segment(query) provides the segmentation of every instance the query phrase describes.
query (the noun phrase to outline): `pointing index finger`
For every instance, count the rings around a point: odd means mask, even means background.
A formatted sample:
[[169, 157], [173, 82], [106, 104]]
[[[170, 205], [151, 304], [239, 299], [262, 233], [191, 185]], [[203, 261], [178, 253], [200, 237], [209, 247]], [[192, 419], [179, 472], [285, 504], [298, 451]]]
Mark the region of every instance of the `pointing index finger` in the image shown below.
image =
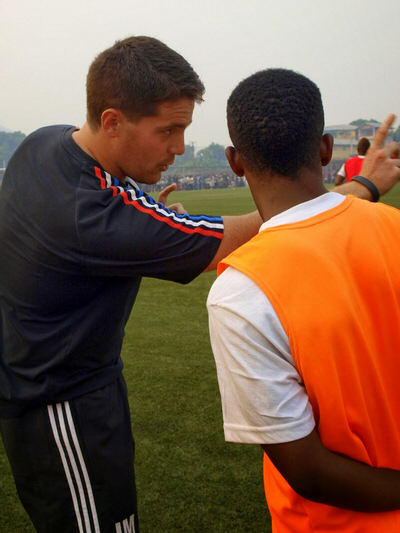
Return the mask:
[[376, 132], [374, 140], [372, 141], [371, 148], [375, 149], [379, 149], [383, 147], [388, 132], [396, 117], [394, 114], [390, 114], [384, 121]]

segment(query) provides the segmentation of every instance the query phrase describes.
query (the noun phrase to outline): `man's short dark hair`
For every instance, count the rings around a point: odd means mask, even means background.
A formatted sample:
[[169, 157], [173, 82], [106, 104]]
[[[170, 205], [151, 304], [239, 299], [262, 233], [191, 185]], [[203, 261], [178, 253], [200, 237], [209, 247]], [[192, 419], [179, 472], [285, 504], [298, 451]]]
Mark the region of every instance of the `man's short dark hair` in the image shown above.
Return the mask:
[[131, 120], [136, 120], [143, 116], [156, 115], [158, 103], [167, 100], [175, 100], [186, 97], [198, 103], [203, 100], [204, 86], [199, 77], [188, 62], [179, 54], [157, 39], [144, 36], [133, 36], [120, 41], [116, 41], [114, 45], [101, 53], [95, 58], [88, 71], [86, 87], [87, 91], [87, 121], [94, 130], [100, 126], [102, 112], [106, 109], [111, 107], [119, 109]]
[[228, 101], [227, 108], [228, 127], [231, 139], [235, 147], [248, 167], [257, 171], [269, 170], [290, 177], [295, 177], [297, 171], [303, 167], [314, 167], [318, 161], [320, 144], [324, 126], [324, 114], [320, 91], [314, 83], [304, 76], [291, 70], [279, 69], [267, 69], [258, 72], [243, 80], [233, 91]]

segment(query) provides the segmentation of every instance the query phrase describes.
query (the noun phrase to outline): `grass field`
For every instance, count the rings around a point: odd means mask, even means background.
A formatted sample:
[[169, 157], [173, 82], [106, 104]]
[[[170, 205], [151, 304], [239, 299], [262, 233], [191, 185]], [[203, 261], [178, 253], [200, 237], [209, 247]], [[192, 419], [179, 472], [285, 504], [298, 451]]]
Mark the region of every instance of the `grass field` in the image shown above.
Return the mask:
[[[219, 395], [214, 363], [209, 343], [205, 303], [208, 291], [215, 277], [215, 273], [207, 273], [185, 286], [145, 278], [127, 328], [123, 355], [137, 449], [136, 468], [142, 533], [250, 533], [271, 532], [269, 518], [263, 494], [261, 447], [224, 443]], [[255, 208], [248, 190], [247, 188], [198, 191], [179, 191], [171, 195], [171, 201], [181, 201], [191, 213], [226, 214], [240, 214]], [[34, 531], [18, 501], [2, 445], [0, 451], [0, 533], [30, 533]], [[400, 184], [382, 199], [400, 208]]]

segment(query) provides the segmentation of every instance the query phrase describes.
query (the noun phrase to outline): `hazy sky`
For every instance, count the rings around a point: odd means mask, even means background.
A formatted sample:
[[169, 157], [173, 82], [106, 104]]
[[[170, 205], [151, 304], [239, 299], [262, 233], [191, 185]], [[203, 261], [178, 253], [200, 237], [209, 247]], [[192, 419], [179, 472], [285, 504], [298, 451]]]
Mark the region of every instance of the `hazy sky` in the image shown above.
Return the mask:
[[85, 119], [85, 82], [88, 66], [96, 55], [119, 39], [132, 35], [149, 35], [160, 39], [187, 58], [206, 85], [205, 102], [196, 108], [193, 123], [187, 131], [186, 143], [193, 143], [198, 150], [213, 142], [228, 144], [229, 139], [225, 123], [225, 104], [230, 92], [241, 79], [260, 69], [271, 67], [291, 68], [308, 76], [320, 86], [324, 103], [327, 125], [346, 123], [358, 118], [382, 120], [392, 111], [400, 117], [400, 47], [399, 42], [400, 0], [73, 0], [0, 0], [0, 59], [1, 71], [0, 126], [27, 133], [43, 125], [62, 123], [81, 125]]

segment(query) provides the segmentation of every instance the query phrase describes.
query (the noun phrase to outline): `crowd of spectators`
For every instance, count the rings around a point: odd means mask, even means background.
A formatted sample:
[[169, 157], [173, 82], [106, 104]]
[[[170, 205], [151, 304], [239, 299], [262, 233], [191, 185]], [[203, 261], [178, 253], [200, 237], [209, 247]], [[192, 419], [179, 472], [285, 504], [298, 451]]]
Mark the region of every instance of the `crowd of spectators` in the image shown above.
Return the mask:
[[163, 175], [159, 182], [151, 186], [142, 184], [139, 184], [143, 190], [147, 192], [153, 192], [161, 190], [172, 183], [177, 183], [177, 190], [191, 190], [212, 189], [234, 187], [241, 187], [248, 186], [245, 177], [239, 177], [228, 171], [226, 172], [211, 174], [188, 175], [184, 176], [180, 174], [173, 174]]
[[[146, 192], [157, 192], [161, 190], [172, 183], [177, 183], [177, 190], [194, 190], [215, 189], [241, 187], [248, 187], [247, 182], [245, 177], [239, 177], [228, 171], [225, 172], [202, 174], [193, 175], [193, 174], [184, 175], [180, 174], [165, 174], [158, 183], [151, 185], [140, 184], [140, 187]], [[333, 184], [336, 172], [331, 169], [324, 169], [324, 173], [323, 177], [326, 184]]]

